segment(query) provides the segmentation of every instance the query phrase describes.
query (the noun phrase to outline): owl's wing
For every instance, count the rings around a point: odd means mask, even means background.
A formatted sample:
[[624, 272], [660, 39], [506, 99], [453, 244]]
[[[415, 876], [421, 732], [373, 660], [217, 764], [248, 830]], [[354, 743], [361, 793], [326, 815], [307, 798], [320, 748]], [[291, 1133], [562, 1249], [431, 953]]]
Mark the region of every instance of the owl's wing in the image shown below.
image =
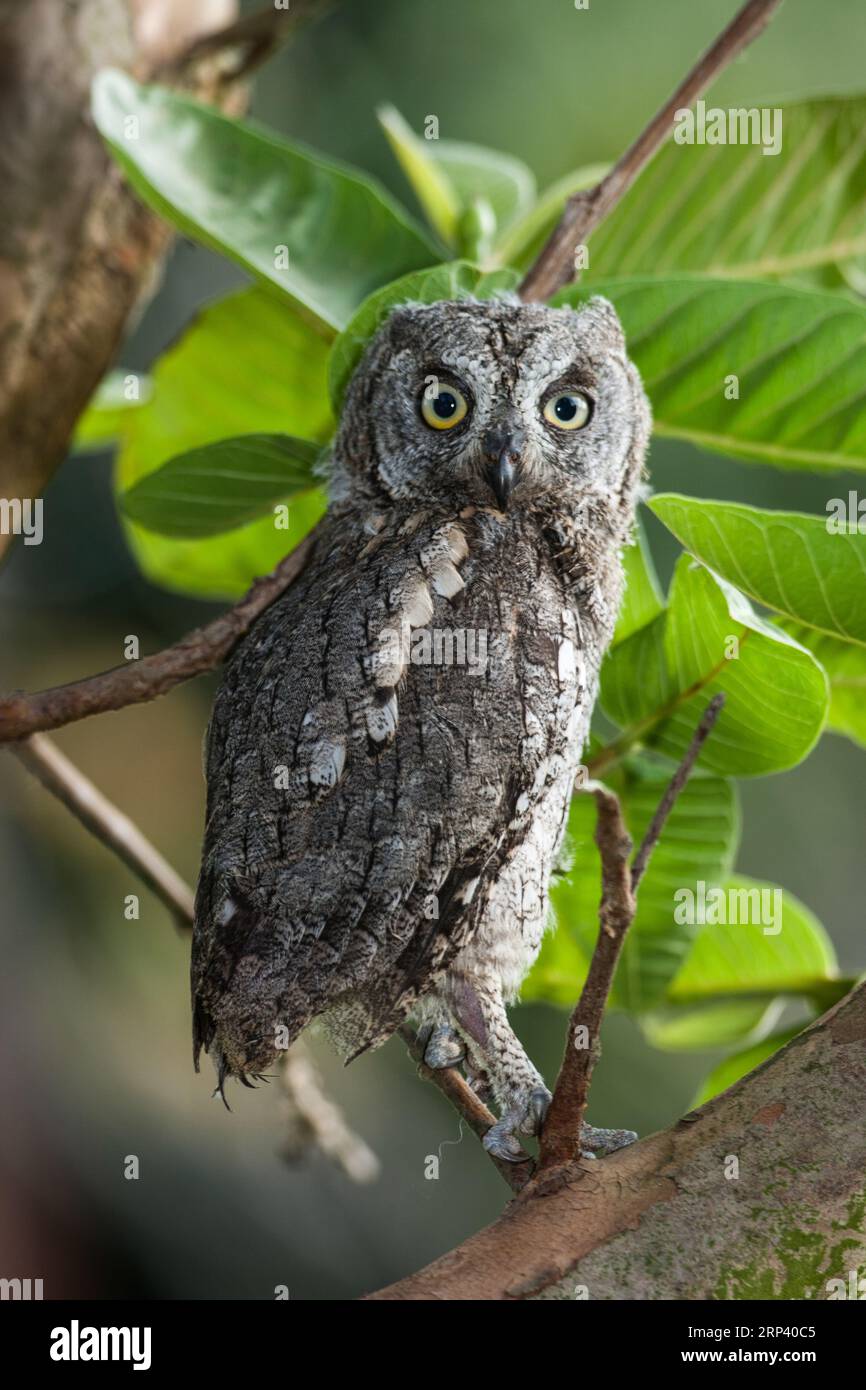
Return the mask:
[[196, 1050], [216, 1046], [232, 1072], [258, 1071], [273, 1059], [275, 1037], [285, 1046], [311, 1018], [337, 1005], [354, 1018], [343, 1029], [348, 1041], [362, 1047], [388, 1034], [417, 994], [471, 933], [482, 883], [501, 849], [517, 793], [510, 752], [495, 742], [505, 702], [520, 711], [520, 690], [493, 690], [484, 672], [410, 663], [411, 632], [436, 620], [448, 628], [450, 602], [464, 586], [459, 570], [468, 547], [460, 524], [416, 525], [415, 533], [369, 542], [363, 549], [324, 543], [308, 573], [259, 620], [233, 659], [215, 703], [208, 743], [208, 813], [193, 951]]

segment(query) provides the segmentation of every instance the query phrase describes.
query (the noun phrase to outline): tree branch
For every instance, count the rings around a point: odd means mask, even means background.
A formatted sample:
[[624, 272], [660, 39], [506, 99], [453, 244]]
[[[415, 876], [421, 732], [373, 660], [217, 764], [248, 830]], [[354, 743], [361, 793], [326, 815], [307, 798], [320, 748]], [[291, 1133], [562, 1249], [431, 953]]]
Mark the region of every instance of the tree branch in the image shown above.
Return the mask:
[[283, 1153], [288, 1162], [296, 1162], [312, 1145], [344, 1172], [354, 1183], [365, 1184], [377, 1179], [380, 1172], [379, 1160], [363, 1139], [350, 1129], [341, 1110], [325, 1093], [312, 1061], [304, 1046], [296, 1042], [287, 1052], [278, 1067], [278, 1078], [282, 1094], [286, 1134]]
[[174, 645], [141, 659], [73, 683], [28, 695], [20, 693], [0, 700], [0, 743], [19, 740], [37, 732], [54, 729], [90, 716], [154, 699], [180, 683], [210, 670], [223, 661], [258, 616], [287, 589], [307, 563], [321, 531], [318, 526], [265, 578], [257, 580], [240, 602], [205, 626], [190, 633]]
[[687, 750], [673, 776], [643, 838], [631, 867], [631, 891], [635, 893], [674, 804], [684, 787], [702, 748], [713, 728], [725, 703], [725, 693], [719, 692], [711, 700], [704, 713]]
[[[0, 488], [7, 498], [37, 499], [66, 455], [76, 422], [113, 360], [129, 320], [158, 284], [158, 273], [173, 238], [172, 228], [139, 201], [110, 157], [89, 115], [90, 85], [96, 70], [111, 65], [135, 71], [140, 78], [171, 83], [236, 115], [244, 111], [246, 99], [242, 80], [274, 51], [298, 25], [325, 7], [319, 0], [293, 0], [290, 12], [271, 8], [231, 23], [238, 7], [234, 0], [122, 0], [0, 0], [0, 129], [0, 180], [5, 209], [0, 228]], [[11, 543], [10, 535], [0, 534], [0, 558]]]
[[862, 985], [757, 1069], [665, 1131], [616, 1152], [599, 1164], [574, 1164], [530, 1181], [498, 1220], [426, 1268], [369, 1297], [382, 1301], [515, 1300], [724, 1300], [736, 1298], [828, 1299], [827, 1281], [863, 1264], [862, 1210], [866, 1187], [866, 985]]
[[582, 991], [570, 1021], [564, 1056], [541, 1138], [539, 1172], [574, 1160], [580, 1151], [580, 1132], [594, 1068], [600, 1054], [600, 1031], [618, 960], [637, 908], [636, 891], [671, 809], [687, 781], [699, 753], [716, 722], [726, 697], [720, 693], [711, 700], [648, 828], [630, 869], [629, 862], [632, 846], [617, 795], [597, 783], [587, 788], [595, 795], [597, 807], [596, 841], [602, 863], [602, 887], [599, 934]]
[[765, 29], [782, 0], [749, 0], [695, 65], [673, 94], [603, 179], [591, 188], [577, 192], [569, 198], [559, 222], [518, 288], [518, 294], [525, 301], [544, 301], [575, 278], [575, 252], [614, 208], [661, 146], [668, 135], [677, 111], [691, 105], [707, 87]]
[[158, 896], [182, 927], [190, 927], [193, 921], [194, 899], [190, 888], [129, 818], [94, 786], [90, 780], [46, 737], [37, 735], [25, 741], [12, 745], [10, 751], [92, 834], [111, 850]]
[[[472, 1089], [456, 1067], [432, 1069], [425, 1064], [423, 1048], [411, 1027], [405, 1024], [397, 1031], [418, 1067], [419, 1076], [433, 1083], [450, 1102], [462, 1119], [480, 1140], [495, 1122], [495, 1117]], [[504, 1181], [516, 1192], [520, 1191], [530, 1177], [532, 1170], [532, 1157], [526, 1152], [525, 1162], [519, 1161], [506, 1162], [489, 1155]]]

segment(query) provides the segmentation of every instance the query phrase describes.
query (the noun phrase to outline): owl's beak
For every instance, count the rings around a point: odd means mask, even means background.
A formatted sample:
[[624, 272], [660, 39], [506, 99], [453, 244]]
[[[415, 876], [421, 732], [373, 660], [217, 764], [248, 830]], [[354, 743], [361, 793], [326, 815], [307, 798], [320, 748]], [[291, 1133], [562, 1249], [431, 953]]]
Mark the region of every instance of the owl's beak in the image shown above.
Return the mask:
[[504, 427], [491, 429], [483, 436], [482, 445], [487, 464], [485, 475], [501, 509], [506, 510], [514, 487], [519, 480], [521, 468], [520, 451], [524, 441], [524, 434], [522, 430]]

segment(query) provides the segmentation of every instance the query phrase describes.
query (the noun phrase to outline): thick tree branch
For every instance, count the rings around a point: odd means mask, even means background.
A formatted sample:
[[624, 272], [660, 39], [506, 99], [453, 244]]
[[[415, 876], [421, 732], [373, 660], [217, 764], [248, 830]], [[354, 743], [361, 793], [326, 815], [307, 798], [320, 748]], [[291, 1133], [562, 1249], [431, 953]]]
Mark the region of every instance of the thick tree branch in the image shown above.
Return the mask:
[[[171, 230], [131, 193], [89, 118], [89, 89], [95, 72], [105, 66], [134, 67], [137, 56], [128, 7], [117, 0], [29, 0], [0, 0], [0, 129], [0, 175], [4, 209], [0, 234], [0, 493], [9, 498], [37, 498], [66, 454], [76, 421], [113, 360], [130, 317], [151, 290], [172, 237]], [[158, 0], [140, 0], [138, 11], [153, 13]], [[178, 0], [159, 0], [161, 12], [178, 10]], [[221, 5], [220, 22], [237, 7]], [[0, 555], [11, 538], [0, 535]]]
[[378, 1300], [628, 1300], [767, 1298], [829, 1298], [828, 1281], [862, 1265], [866, 1248], [862, 1219], [866, 1185], [866, 985], [862, 985], [755, 1071], [669, 1129], [612, 1154], [602, 1162], [574, 1164], [531, 1180], [497, 1221], [425, 1269], [371, 1296]]
[[257, 580], [239, 603], [202, 628], [194, 630], [177, 643], [157, 653], [82, 680], [29, 695], [12, 695], [0, 701], [0, 743], [20, 740], [36, 732], [54, 729], [93, 715], [158, 698], [178, 684], [210, 670], [222, 662], [260, 614], [291, 584], [306, 564], [319, 535], [317, 527], [267, 577]]
[[631, 867], [629, 862], [632, 846], [617, 796], [599, 784], [591, 786], [597, 805], [596, 841], [602, 864], [602, 887], [598, 937], [581, 995], [570, 1020], [564, 1056], [541, 1139], [539, 1171], [573, 1161], [578, 1156], [581, 1125], [586, 1108], [593, 1071], [600, 1054], [600, 1030], [619, 958], [636, 910], [638, 885], [672, 808], [687, 781], [699, 753], [716, 722], [724, 702], [724, 694], [717, 694], [707, 707], [684, 756], [674, 774], [651, 821]]
[[763, 32], [782, 0], [749, 0], [697, 63], [673, 94], [604, 178], [592, 188], [574, 193], [568, 201], [559, 222], [520, 285], [517, 292], [524, 301], [544, 301], [575, 278], [575, 252], [614, 208], [667, 138], [677, 111], [691, 105], [720, 73]]
[[[110, 157], [89, 116], [90, 85], [95, 72], [109, 64], [183, 87], [197, 97], [240, 115], [246, 102], [242, 79], [322, 5], [314, 0], [295, 0], [289, 12], [272, 8], [238, 21], [235, 0], [87, 0], [0, 0], [0, 129], [0, 185], [3, 189], [3, 216], [0, 228], [0, 494], [7, 498], [37, 499], [66, 455], [77, 419], [114, 359], [129, 321], [153, 290], [173, 235], [168, 225], [139, 201]], [[11, 542], [9, 535], [0, 535], [0, 557]]]

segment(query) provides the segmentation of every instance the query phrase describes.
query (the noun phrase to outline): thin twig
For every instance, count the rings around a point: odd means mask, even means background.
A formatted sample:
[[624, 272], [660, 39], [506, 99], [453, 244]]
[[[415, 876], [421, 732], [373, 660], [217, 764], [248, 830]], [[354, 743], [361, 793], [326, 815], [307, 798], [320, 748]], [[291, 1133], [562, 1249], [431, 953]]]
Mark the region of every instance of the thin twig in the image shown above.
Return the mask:
[[[460, 1072], [454, 1067], [432, 1069], [424, 1063], [423, 1049], [410, 1025], [404, 1025], [397, 1031], [417, 1065], [420, 1077], [432, 1082], [450, 1102], [467, 1126], [481, 1139], [496, 1121], [494, 1116], [471, 1088]], [[507, 1184], [516, 1192], [520, 1191], [532, 1174], [534, 1164], [528, 1152], [525, 1156], [526, 1161], [507, 1162], [490, 1155], [493, 1163]]]
[[675, 772], [653, 817], [636, 854], [631, 869], [631, 890], [635, 893], [672, 808], [690, 775], [699, 753], [715, 724], [725, 702], [725, 695], [721, 691], [713, 697], [706, 709], [684, 756]]
[[22, 739], [37, 732], [53, 729], [94, 715], [154, 699], [180, 683], [213, 669], [224, 659], [257, 618], [287, 588], [305, 567], [319, 534], [318, 526], [280, 563], [270, 576], [257, 580], [239, 603], [202, 628], [197, 629], [175, 644], [159, 652], [82, 680], [32, 694], [13, 695], [0, 701], [0, 743]]
[[379, 1160], [363, 1139], [350, 1129], [341, 1110], [325, 1093], [311, 1058], [301, 1044], [295, 1043], [284, 1056], [278, 1067], [278, 1078], [282, 1094], [286, 1134], [283, 1153], [288, 1162], [297, 1161], [313, 1145], [356, 1183], [365, 1184], [375, 1180], [380, 1172]]
[[781, 4], [781, 0], [749, 0], [692, 69], [670, 98], [608, 173], [597, 185], [573, 194], [566, 204], [559, 222], [520, 284], [518, 293], [524, 301], [544, 301], [575, 278], [575, 252], [619, 202], [666, 139], [678, 111], [689, 106], [734, 59], [759, 36]]
[[117, 807], [44, 735], [36, 735], [21, 743], [12, 744], [9, 751], [98, 839], [111, 850], [160, 898], [181, 927], [192, 926], [194, 911], [194, 896], [190, 888], [129, 818]]
[[570, 1021], [565, 1052], [540, 1143], [539, 1172], [574, 1160], [579, 1150], [579, 1138], [593, 1071], [600, 1054], [600, 1030], [619, 957], [637, 908], [636, 891], [671, 809], [687, 781], [699, 753], [716, 722], [724, 701], [724, 694], [717, 694], [708, 706], [650, 824], [631, 867], [629, 862], [632, 846], [618, 797], [599, 783], [587, 788], [595, 794], [597, 810], [596, 840], [602, 865], [602, 891], [599, 912], [600, 929], [584, 986]]

